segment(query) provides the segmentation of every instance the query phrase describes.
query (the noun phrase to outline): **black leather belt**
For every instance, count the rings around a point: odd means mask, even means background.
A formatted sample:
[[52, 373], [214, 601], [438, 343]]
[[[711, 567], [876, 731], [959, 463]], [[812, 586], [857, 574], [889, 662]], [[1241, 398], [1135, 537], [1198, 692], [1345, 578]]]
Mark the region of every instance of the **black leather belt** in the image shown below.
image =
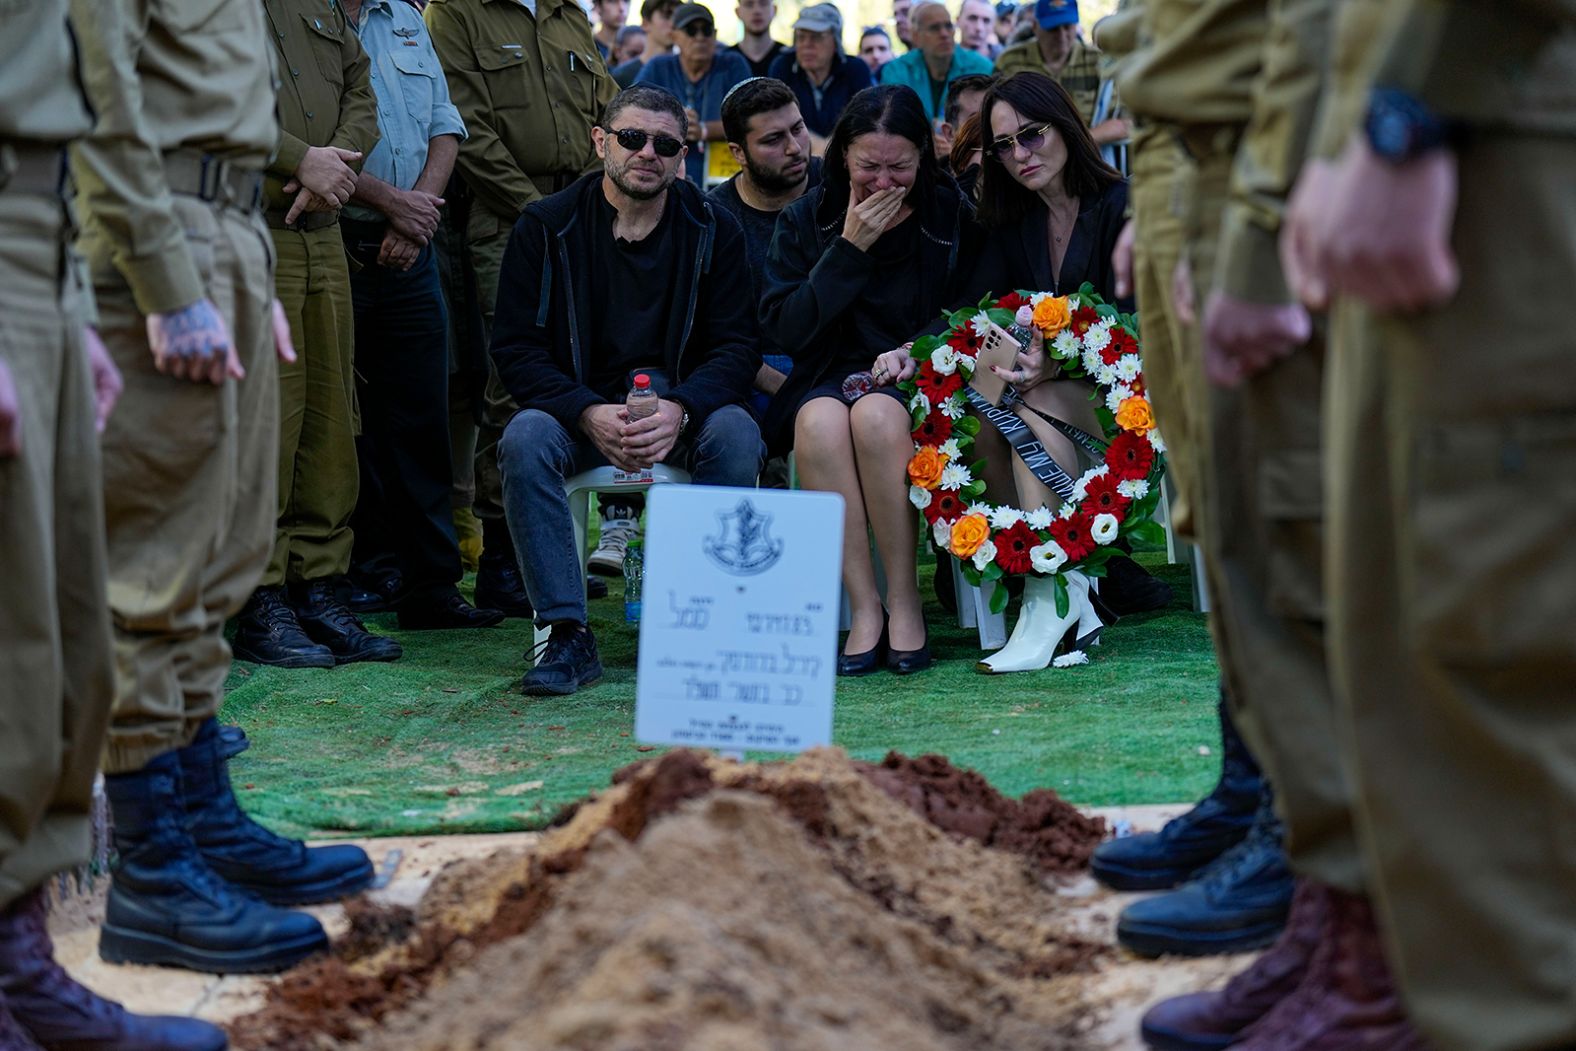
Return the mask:
[[62, 197], [66, 179], [66, 155], [63, 146], [24, 142], [0, 143], [0, 192], [37, 196]]
[[311, 232], [332, 226], [339, 222], [340, 214], [338, 210], [327, 212], [302, 212], [292, 225], [285, 222], [288, 209], [270, 210], [265, 213], [266, 224], [273, 229], [290, 230], [298, 232]]
[[171, 192], [195, 197], [249, 214], [260, 207], [263, 194], [263, 176], [260, 171], [248, 169], [197, 150], [179, 149], [164, 154], [163, 162], [167, 184]]

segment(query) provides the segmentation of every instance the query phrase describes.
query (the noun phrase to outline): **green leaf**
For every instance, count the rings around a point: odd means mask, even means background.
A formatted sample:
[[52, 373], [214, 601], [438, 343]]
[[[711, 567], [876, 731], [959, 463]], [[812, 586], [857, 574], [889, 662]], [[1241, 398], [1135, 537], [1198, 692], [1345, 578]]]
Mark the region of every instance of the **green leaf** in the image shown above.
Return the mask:
[[1165, 532], [1163, 527], [1158, 523], [1152, 520], [1147, 520], [1133, 526], [1128, 532], [1130, 539], [1138, 543], [1148, 546], [1159, 546], [1165, 543]]
[[1053, 588], [1057, 614], [1060, 617], [1066, 617], [1070, 609], [1070, 598], [1063, 574], [1057, 574], [1054, 578]]
[[976, 501], [985, 493], [986, 487], [986, 483], [982, 480], [975, 480], [961, 490], [961, 493], [966, 501]]
[[1108, 574], [1108, 569], [1106, 565], [1102, 563], [1092, 564], [1086, 560], [1080, 567], [1087, 577], [1099, 579], [1104, 577]]
[[989, 609], [992, 614], [1001, 614], [1005, 609], [1009, 600], [1009, 593], [1005, 587], [998, 585], [992, 592], [989, 602]]
[[1001, 566], [997, 563], [993, 561], [988, 563], [985, 569], [982, 573], [983, 578], [988, 581], [995, 581], [999, 580], [1004, 576], [1004, 572]]
[[961, 432], [971, 438], [976, 437], [981, 430], [981, 421], [977, 416], [967, 415], [954, 422], [954, 432]]

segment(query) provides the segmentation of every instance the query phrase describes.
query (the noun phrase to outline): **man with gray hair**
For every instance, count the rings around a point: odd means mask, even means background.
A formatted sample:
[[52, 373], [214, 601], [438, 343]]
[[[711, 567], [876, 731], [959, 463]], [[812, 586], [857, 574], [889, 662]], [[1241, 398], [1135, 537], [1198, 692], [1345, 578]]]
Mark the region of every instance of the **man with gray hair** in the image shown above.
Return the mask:
[[926, 0], [911, 9], [910, 18], [916, 49], [889, 63], [881, 69], [880, 83], [909, 86], [918, 95], [932, 126], [942, 119], [948, 86], [959, 77], [971, 74], [991, 74], [992, 62], [980, 54], [957, 48], [956, 27], [946, 6], [936, 0]]
[[794, 24], [794, 50], [778, 57], [768, 75], [783, 82], [793, 91], [816, 152], [822, 153], [841, 112], [855, 93], [875, 83], [870, 70], [860, 58], [843, 53], [841, 45], [843, 22], [837, 6], [832, 3], [820, 3], [804, 8]]

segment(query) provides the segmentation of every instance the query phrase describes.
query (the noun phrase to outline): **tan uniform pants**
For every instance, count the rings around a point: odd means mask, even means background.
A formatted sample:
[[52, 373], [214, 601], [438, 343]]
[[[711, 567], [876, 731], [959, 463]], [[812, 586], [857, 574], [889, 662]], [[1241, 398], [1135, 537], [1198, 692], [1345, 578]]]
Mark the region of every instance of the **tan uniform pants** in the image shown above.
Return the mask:
[[1443, 309], [1405, 318], [1342, 317], [1335, 346], [1330, 395], [1331, 643], [1343, 728], [1352, 743], [1358, 821], [1390, 947], [1413, 1018], [1442, 1051], [1502, 1051], [1576, 1046], [1576, 542], [1576, 197], [1571, 191], [1576, 139], [1484, 134], [1461, 152], [1459, 207], [1453, 239], [1464, 279], [1459, 295]]
[[[481, 422], [475, 444], [474, 511], [478, 518], [503, 521], [502, 484], [497, 458], [497, 445], [507, 424], [519, 408], [504, 387], [489, 354], [488, 371]], [[483, 316], [484, 329], [489, 345], [503, 255], [513, 228], [513, 222], [497, 216], [478, 202], [472, 207], [467, 232], [467, 245], [476, 278]]]
[[82, 244], [93, 268], [103, 338], [125, 380], [125, 392], [104, 436], [104, 481], [110, 557], [110, 600], [115, 622], [116, 704], [105, 764], [106, 773], [134, 772], [159, 754], [188, 744], [197, 727], [217, 712], [231, 657], [222, 629], [256, 587], [273, 539], [278, 433], [278, 383], [270, 317], [273, 292], [271, 247], [262, 219], [178, 195], [175, 204], [208, 295], [228, 324], [247, 378], [215, 386], [170, 378], [154, 369], [144, 322], [122, 277], [108, 262], [108, 249], [89, 232]]
[[21, 454], [0, 460], [0, 909], [56, 873], [89, 860], [92, 792], [113, 697], [113, 684], [99, 455], [90, 382], [82, 349], [79, 306], [62, 279], [64, 209], [57, 199], [0, 190], [0, 355], [17, 389], [22, 425]]
[[345, 573], [350, 565], [353, 538], [350, 523], [359, 492], [359, 470], [354, 437], [359, 429], [355, 403], [353, 310], [348, 268], [340, 227], [336, 224], [312, 232], [270, 229], [277, 259], [276, 287], [289, 321], [298, 361], [279, 365], [280, 435], [278, 454], [278, 523], [272, 552], [262, 581], [264, 585], [317, 580]]

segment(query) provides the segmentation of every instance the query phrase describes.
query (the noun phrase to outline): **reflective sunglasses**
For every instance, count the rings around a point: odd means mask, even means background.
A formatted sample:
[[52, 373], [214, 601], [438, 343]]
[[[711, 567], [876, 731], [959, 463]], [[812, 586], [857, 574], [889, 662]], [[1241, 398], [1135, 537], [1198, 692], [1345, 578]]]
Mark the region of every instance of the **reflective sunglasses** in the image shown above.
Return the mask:
[[992, 141], [986, 149], [988, 153], [999, 161], [1003, 161], [1014, 152], [1015, 146], [1021, 145], [1027, 152], [1032, 153], [1044, 143], [1047, 131], [1053, 127], [1052, 123], [1048, 122], [1038, 127], [1021, 129], [1016, 133]]
[[620, 146], [632, 153], [639, 153], [645, 146], [649, 138], [652, 142], [655, 152], [661, 158], [671, 158], [677, 156], [685, 145], [679, 140], [666, 135], [649, 135], [644, 131], [626, 128], [619, 130], [607, 129], [616, 139]]
[[690, 37], [714, 37], [716, 33], [715, 26], [709, 23], [701, 22], [691, 22], [684, 27], [682, 31]]

